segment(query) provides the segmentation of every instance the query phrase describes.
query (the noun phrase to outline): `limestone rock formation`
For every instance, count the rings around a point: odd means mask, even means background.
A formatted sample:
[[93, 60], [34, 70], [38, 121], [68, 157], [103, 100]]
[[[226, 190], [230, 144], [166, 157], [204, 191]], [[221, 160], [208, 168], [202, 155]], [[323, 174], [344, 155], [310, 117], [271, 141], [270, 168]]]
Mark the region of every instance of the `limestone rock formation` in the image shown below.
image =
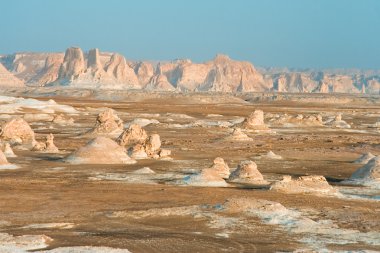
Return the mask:
[[231, 182], [244, 183], [246, 183], [258, 185], [268, 184], [268, 182], [264, 179], [262, 175], [257, 168], [257, 166], [255, 162], [251, 161], [242, 161], [238, 166], [236, 170], [233, 171], [230, 175], [228, 180]]
[[125, 129], [119, 137], [118, 137], [116, 141], [119, 145], [124, 146], [128, 146], [136, 144], [143, 144], [146, 140], [148, 137], [148, 135], [144, 129], [140, 126], [136, 124], [131, 124], [128, 129]]
[[340, 113], [336, 115], [335, 118], [329, 121], [325, 122], [325, 125], [328, 126], [336, 128], [342, 128], [344, 129], [351, 128], [351, 127], [347, 122], [342, 119], [342, 114]]
[[75, 151], [64, 159], [64, 161], [73, 164], [131, 164], [136, 162], [127, 155], [125, 148], [120, 146], [114, 141], [106, 137], [97, 137], [90, 141], [84, 146]]
[[322, 176], [313, 175], [311, 176], [302, 176], [296, 179], [292, 179], [291, 176], [283, 176], [283, 180], [275, 182], [271, 185], [270, 190], [276, 191], [293, 194], [302, 193], [321, 194], [332, 195], [336, 195], [338, 192], [332, 186], [328, 184], [327, 180]]
[[320, 114], [314, 115], [305, 115], [299, 114], [296, 116], [291, 116], [287, 114], [282, 114], [284, 115], [277, 115], [269, 120], [270, 125], [272, 126], [293, 127], [321, 127], [325, 124], [324, 123]]
[[214, 162], [212, 166], [213, 167], [203, 169], [201, 172], [193, 175], [188, 176], [184, 178], [184, 183], [189, 185], [200, 186], [206, 186], [223, 187], [228, 185], [225, 180], [229, 177], [230, 173], [228, 165], [224, 162], [223, 158], [217, 157], [219, 158], [215, 158]]
[[84, 56], [82, 51], [80, 48], [72, 47], [67, 49], [65, 53], [64, 60], [60, 68], [58, 78], [63, 81], [67, 83], [77, 77], [81, 74], [85, 72], [86, 68], [86, 66]]
[[231, 135], [226, 136], [228, 137], [223, 138], [223, 140], [228, 141], [239, 141], [243, 142], [248, 141], [253, 141], [253, 139], [248, 136], [243, 132], [241, 128], [234, 128]]
[[242, 124], [242, 126], [246, 129], [261, 132], [270, 132], [270, 130], [268, 127], [264, 122], [264, 114], [262, 110], [256, 110], [248, 116], [244, 121]]
[[128, 152], [133, 159], [144, 159], [148, 158], [148, 154], [146, 153], [145, 148], [143, 144], [137, 144], [130, 148], [129, 152]]
[[50, 133], [50, 134], [46, 136], [46, 141], [44, 142], [37, 142], [35, 146], [33, 148], [34, 151], [41, 151], [49, 153], [55, 153], [59, 152], [58, 148], [55, 146], [54, 142], [54, 138], [53, 134]]
[[375, 157], [376, 157], [376, 156], [369, 152], [368, 153], [362, 154], [359, 158], [354, 161], [354, 163], [360, 164], [364, 164], [368, 163], [368, 161]]
[[59, 74], [61, 66], [63, 62], [63, 58], [64, 58], [63, 54], [49, 54], [46, 59], [45, 62], [44, 67], [34, 76], [29, 80], [28, 79], [28, 83], [32, 84], [36, 84], [39, 86], [44, 86], [48, 84], [52, 83], [58, 79]]
[[149, 83], [146, 87], [147, 90], [156, 90], [167, 91], [171, 91], [175, 90], [175, 89], [171, 83], [170, 83], [165, 75], [159, 74], [154, 76], [153, 76]]
[[3, 125], [0, 128], [0, 139], [7, 141], [14, 144], [21, 144], [24, 146], [28, 148], [32, 148], [34, 146], [35, 142], [35, 134], [28, 123], [23, 119], [21, 118], [15, 118], [8, 121]]
[[106, 109], [106, 110], [98, 114], [94, 128], [89, 132], [90, 134], [99, 135], [103, 135], [116, 136], [122, 132], [124, 128], [123, 123], [123, 121], [121, 120], [113, 109]]
[[134, 70], [138, 78], [140, 85], [143, 87], [147, 86], [150, 82], [155, 73], [155, 70], [152, 64], [147, 62], [140, 62], [134, 65]]
[[144, 145], [146, 153], [150, 156], [153, 156], [158, 155], [159, 150], [160, 152], [161, 143], [160, 136], [157, 134], [151, 134], [148, 139], [145, 141]]
[[23, 81], [19, 79], [11, 73], [0, 63], [0, 86], [17, 87], [21, 87], [25, 86]]
[[137, 76], [132, 67], [128, 65], [125, 59], [122, 55], [116, 53], [112, 55], [110, 60], [106, 63], [105, 70], [107, 74], [114, 77], [118, 83], [124, 83], [128, 85], [128, 87], [135, 88], [141, 88], [139, 80]]

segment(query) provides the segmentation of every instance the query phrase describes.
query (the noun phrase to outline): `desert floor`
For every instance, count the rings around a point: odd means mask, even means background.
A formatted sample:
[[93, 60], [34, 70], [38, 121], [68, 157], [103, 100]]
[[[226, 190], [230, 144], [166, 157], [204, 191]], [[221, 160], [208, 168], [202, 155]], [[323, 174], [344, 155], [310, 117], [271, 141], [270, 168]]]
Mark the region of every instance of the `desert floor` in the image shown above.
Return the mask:
[[[17, 157], [7, 159], [20, 168], [12, 170], [0, 170], [0, 232], [15, 235], [47, 235], [53, 239], [46, 249], [68, 246], [106, 246], [114, 248], [127, 249], [131, 252], [280, 252], [336, 250], [380, 250], [380, 189], [357, 186], [345, 186], [341, 182], [363, 165], [352, 162], [367, 151], [380, 156], [380, 133], [378, 129], [367, 127], [380, 119], [380, 106], [378, 98], [362, 98], [358, 100], [343, 96], [329, 96], [329, 100], [310, 99], [305, 95], [281, 99], [265, 95], [253, 97], [246, 95], [234, 96], [205, 94], [191, 96], [173, 95], [145, 96], [132, 94], [114, 99], [108, 95], [102, 101], [96, 96], [70, 97], [66, 94], [49, 97], [42, 95], [36, 98], [45, 101], [51, 98], [60, 104], [73, 106], [79, 112], [68, 116], [75, 118], [74, 125], [63, 126], [42, 120], [29, 120], [38, 140], [42, 140], [46, 134], [54, 133], [55, 143], [61, 152], [53, 154], [14, 149]], [[105, 108], [113, 108], [125, 124], [138, 118], [160, 121], [143, 127], [150, 133], [157, 133], [161, 136], [162, 147], [172, 150], [172, 160], [143, 159], [132, 165], [71, 165], [59, 160], [88, 142], [91, 138], [83, 134], [93, 127], [97, 115]], [[228, 187], [198, 187], [181, 184], [182, 178], [211, 166], [215, 157], [222, 157], [233, 170], [242, 160], [251, 160], [256, 162], [260, 171], [268, 181], [273, 182], [281, 179], [283, 175], [323, 175], [333, 187], [345, 193], [343, 197], [337, 197], [309, 194], [290, 194], [271, 191], [266, 187], [258, 188], [240, 184], [232, 184]], [[246, 117], [256, 109], [261, 109], [266, 114], [308, 115], [321, 113], [326, 118], [341, 112], [345, 121], [351, 125], [352, 129], [338, 129], [329, 127], [283, 126], [270, 126], [272, 133], [247, 133], [254, 140], [250, 142], [223, 141], [224, 137], [229, 135], [232, 127], [219, 127], [221, 123]], [[289, 218], [281, 216], [249, 215], [237, 212], [223, 212], [223, 205], [227, 199], [246, 196], [248, 202], [263, 199], [277, 202], [299, 214]], [[143, 167], [151, 168], [157, 174], [137, 175], [132, 172]], [[38, 110], [25, 109], [8, 115], [41, 114]], [[264, 155], [270, 150], [284, 158], [280, 160], [267, 159]], [[301, 220], [315, 221], [312, 225], [297, 224]], [[64, 223], [61, 227], [57, 225], [42, 225], [50, 223]], [[12, 92], [7, 90], [6, 95], [10, 96]], [[27, 96], [20, 92], [15, 95]]]

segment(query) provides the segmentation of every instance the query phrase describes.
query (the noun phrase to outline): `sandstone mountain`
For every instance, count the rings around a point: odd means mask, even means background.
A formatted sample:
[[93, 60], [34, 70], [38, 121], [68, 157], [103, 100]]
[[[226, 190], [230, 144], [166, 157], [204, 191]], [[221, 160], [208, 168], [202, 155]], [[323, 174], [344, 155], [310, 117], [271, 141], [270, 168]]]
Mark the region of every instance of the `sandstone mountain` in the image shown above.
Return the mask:
[[67, 49], [65, 53], [17, 53], [10, 55], [0, 56], [0, 85], [20, 86], [25, 84], [31, 86], [49, 86], [54, 85], [95, 89], [138, 89], [167, 91], [224, 92], [275, 92], [352, 93], [380, 94], [380, 70], [295, 70], [268, 68], [255, 68], [250, 62], [236, 61], [225, 55], [218, 55], [212, 60], [202, 63], [194, 63], [190, 60], [186, 59], [154, 63], [147, 61], [129, 61], [118, 53], [100, 52], [97, 48], [85, 52], [75, 46]]

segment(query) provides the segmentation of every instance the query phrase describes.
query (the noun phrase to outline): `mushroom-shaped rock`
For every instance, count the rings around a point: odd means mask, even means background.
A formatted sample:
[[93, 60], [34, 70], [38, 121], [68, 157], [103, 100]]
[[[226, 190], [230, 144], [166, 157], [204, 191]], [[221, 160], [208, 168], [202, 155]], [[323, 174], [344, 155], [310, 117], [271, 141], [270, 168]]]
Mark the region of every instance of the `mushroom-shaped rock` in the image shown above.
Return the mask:
[[64, 161], [69, 163], [76, 164], [131, 164], [137, 162], [130, 158], [127, 154], [124, 147], [119, 146], [116, 142], [106, 137], [98, 137], [88, 142], [85, 146], [80, 148], [74, 152], [64, 159]]
[[160, 150], [161, 144], [160, 136], [157, 134], [152, 134], [146, 141], [144, 147], [145, 145], [145, 149], [146, 153], [150, 156], [154, 156], [152, 155], [158, 154], [159, 150]]
[[380, 156], [376, 156], [367, 162], [365, 165], [354, 172], [349, 179], [351, 181], [361, 181], [365, 183], [366, 181], [370, 182], [371, 181], [379, 181], [380, 183]]
[[290, 176], [283, 176], [283, 180], [275, 182], [271, 185], [270, 190], [293, 194], [300, 193], [312, 193], [317, 194], [336, 195], [337, 191], [330, 185], [328, 183], [325, 177], [317, 175], [313, 175], [309, 176], [302, 176], [298, 178], [293, 180]]
[[365, 164], [370, 160], [376, 156], [371, 153], [369, 151], [368, 153], [362, 154], [359, 158], [354, 161], [354, 163], [361, 164]]
[[0, 128], [0, 139], [8, 141], [12, 143], [19, 144], [21, 144], [29, 148], [33, 147], [35, 143], [35, 134], [28, 123], [23, 119], [21, 118], [14, 118], [7, 122], [3, 125]]
[[16, 156], [11, 147], [9, 143], [7, 141], [4, 145], [4, 152], [3, 152], [6, 157], [16, 157]]
[[123, 146], [132, 145], [140, 143], [141, 144], [145, 142], [148, 137], [148, 136], [145, 130], [140, 126], [136, 124], [133, 124], [129, 126], [129, 128], [124, 130], [120, 136], [116, 140], [119, 145]]
[[264, 179], [262, 175], [257, 168], [257, 166], [255, 162], [251, 161], [242, 161], [238, 166], [236, 170], [231, 173], [229, 177], [229, 181], [232, 182], [245, 183], [256, 184], [260, 185], [264, 184], [268, 184], [268, 182]]
[[108, 109], [98, 114], [94, 128], [89, 132], [93, 134], [106, 135], [111, 135], [111, 136], [120, 134], [123, 130], [124, 126], [123, 125], [123, 121], [117, 116], [116, 112], [112, 109]]
[[253, 139], [247, 136], [241, 129], [242, 128], [234, 128], [231, 135], [228, 136], [224, 138], [224, 140], [229, 141], [253, 141]]

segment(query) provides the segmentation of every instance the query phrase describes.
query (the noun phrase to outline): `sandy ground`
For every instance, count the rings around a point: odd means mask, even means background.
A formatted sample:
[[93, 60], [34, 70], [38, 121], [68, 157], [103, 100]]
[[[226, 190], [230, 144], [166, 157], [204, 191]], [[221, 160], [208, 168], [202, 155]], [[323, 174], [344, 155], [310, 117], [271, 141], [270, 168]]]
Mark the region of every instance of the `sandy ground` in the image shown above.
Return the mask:
[[[282, 100], [253, 99], [247, 96], [239, 97], [227, 96], [215, 99], [208, 95], [194, 97], [175, 95], [161, 96], [111, 101], [99, 100], [89, 96], [80, 99], [61, 96], [52, 97], [57, 103], [73, 106], [80, 114], [69, 115], [75, 119], [75, 126], [61, 126], [44, 121], [30, 123], [39, 140], [49, 133], [55, 134], [55, 143], [62, 153], [50, 154], [14, 149], [17, 157], [7, 159], [12, 163], [18, 165], [20, 169], [0, 171], [0, 232], [15, 235], [47, 235], [53, 239], [47, 249], [68, 246], [103, 246], [126, 249], [132, 252], [271, 252], [278, 251], [289, 252], [302, 249], [306, 251], [341, 250], [380, 250], [380, 190], [369, 191], [361, 187], [348, 187], [348, 192], [357, 193], [346, 197], [331, 197], [306, 194], [286, 194], [239, 185], [224, 188], [183, 186], [175, 184], [185, 176], [210, 166], [214, 158], [220, 156], [234, 169], [241, 160], [254, 160], [265, 179], [272, 182], [279, 179], [284, 175], [323, 175], [337, 189], [347, 189], [339, 183], [362, 165], [351, 162], [367, 151], [380, 156], [380, 131], [367, 127], [380, 119], [380, 105], [372, 98], [364, 98], [354, 102], [328, 103]], [[172, 161], [147, 159], [131, 165], [70, 165], [59, 160], [85, 144], [90, 138], [82, 135], [94, 125], [96, 115], [106, 107], [115, 109], [121, 119], [126, 123], [136, 118], [155, 119], [161, 123], [143, 127], [150, 133], [159, 133], [164, 147], [172, 150]], [[342, 111], [345, 120], [352, 125], [351, 129], [335, 129], [324, 127], [273, 127], [274, 134], [262, 134], [248, 133], [253, 142], [224, 142], [220, 140], [229, 134], [231, 129], [211, 125], [216, 121], [236, 120], [247, 116], [256, 109], [262, 109], [265, 113], [310, 114], [322, 113], [326, 117]], [[302, 232], [295, 232], [294, 227], [284, 222], [267, 222], [262, 215], [248, 215], [241, 213], [227, 213], [219, 210], [225, 201], [233, 197], [246, 197], [253, 200], [262, 199], [279, 202], [288, 209], [296, 211], [304, 217], [317, 222], [331, 221], [327, 227], [338, 228], [337, 232], [314, 233], [315, 227], [308, 227]], [[131, 172], [147, 166], [156, 172], [155, 176], [136, 176]], [[283, 160], [272, 160], [261, 157], [270, 150], [282, 156]], [[48, 223], [67, 223], [72, 225], [63, 227], [37, 225]], [[200, 126], [190, 125], [197, 120], [207, 125]], [[17, 114], [40, 112], [27, 109]], [[339, 236], [350, 232], [352, 236]], [[136, 211], [149, 212], [144, 215]]]

